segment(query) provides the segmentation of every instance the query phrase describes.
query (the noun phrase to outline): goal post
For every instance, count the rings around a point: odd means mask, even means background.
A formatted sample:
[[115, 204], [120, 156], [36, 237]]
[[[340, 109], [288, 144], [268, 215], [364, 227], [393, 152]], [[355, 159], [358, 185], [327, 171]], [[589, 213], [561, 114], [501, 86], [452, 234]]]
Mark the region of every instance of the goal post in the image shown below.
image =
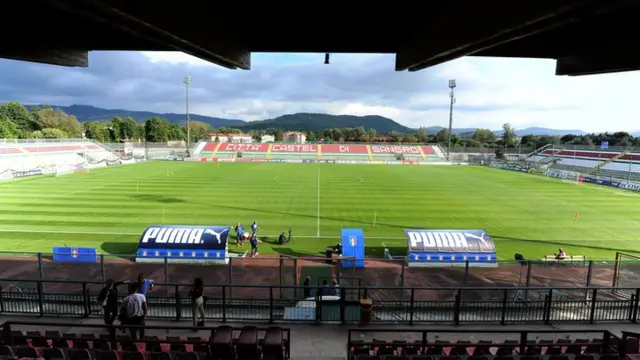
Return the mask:
[[637, 288], [640, 284], [640, 279], [638, 279], [637, 274], [640, 274], [640, 256], [622, 252], [616, 252], [613, 280], [613, 294], [623, 297], [629, 298], [636, 292], [628, 288]]

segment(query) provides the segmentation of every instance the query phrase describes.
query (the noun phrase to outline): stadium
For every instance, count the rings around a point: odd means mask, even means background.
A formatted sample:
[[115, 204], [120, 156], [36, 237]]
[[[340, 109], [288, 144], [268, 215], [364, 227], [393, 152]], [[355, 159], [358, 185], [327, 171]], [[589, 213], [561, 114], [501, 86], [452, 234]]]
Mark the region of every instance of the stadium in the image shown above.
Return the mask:
[[[501, 132], [478, 128], [469, 139], [453, 133], [454, 80], [449, 80], [449, 126], [435, 135], [395, 123], [411, 133], [349, 125], [314, 124], [312, 141], [296, 125], [245, 134], [243, 130], [192, 121], [189, 110], [190, 75], [184, 76], [186, 113], [146, 114], [144, 119], [117, 115], [75, 116], [45, 105], [24, 106], [33, 99], [20, 92], [20, 82], [34, 88], [50, 85], [58, 92], [46, 100], [66, 98], [59, 89], [87, 99], [97, 80], [80, 72], [36, 83], [4, 69], [0, 91], [21, 99], [0, 105], [0, 358], [62, 360], [332, 360], [635, 360], [640, 354], [637, 327], [640, 304], [640, 247], [637, 243], [640, 203], [640, 137], [626, 132], [559, 136], [517, 135], [507, 122]], [[431, 4], [422, 12], [412, 2], [347, 7], [329, 3], [313, 8], [293, 4], [186, 1], [182, 3], [96, 0], [75, 2], [26, 0], [15, 4], [17, 14], [29, 14], [29, 32], [22, 16], [7, 16], [0, 26], [7, 34], [0, 58], [68, 67], [88, 67], [90, 51], [181, 52], [228, 69], [251, 70], [253, 53], [317, 53], [331, 66], [334, 54], [395, 54], [394, 70], [416, 72], [462, 57], [549, 59], [555, 62], [555, 74], [575, 76], [631, 71], [640, 68], [632, 47], [637, 6], [634, 2], [536, 1], [482, 3], [464, 0]], [[140, 88], [113, 78], [99, 95], [106, 98], [125, 88], [144, 104], [155, 91], [166, 97], [183, 96], [149, 83]], [[166, 63], [138, 70], [175, 81]], [[377, 101], [385, 97], [385, 80], [377, 79]], [[270, 80], [290, 86], [279, 72]], [[240, 82], [224, 93], [250, 87]], [[486, 110], [482, 100], [473, 99], [476, 109]], [[312, 113], [305, 113], [305, 123], [317, 122]], [[173, 123], [155, 115], [180, 116]], [[125, 64], [133, 74], [137, 65], [133, 59]], [[101, 66], [117, 67], [113, 56]]]

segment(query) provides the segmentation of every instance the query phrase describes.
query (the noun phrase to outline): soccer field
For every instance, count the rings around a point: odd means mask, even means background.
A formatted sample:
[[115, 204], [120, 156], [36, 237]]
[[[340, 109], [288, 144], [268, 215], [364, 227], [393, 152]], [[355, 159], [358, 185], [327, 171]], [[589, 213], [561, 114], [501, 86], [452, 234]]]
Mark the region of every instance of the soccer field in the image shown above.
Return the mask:
[[50, 252], [54, 246], [94, 247], [107, 254], [134, 254], [141, 232], [151, 224], [190, 225], [232, 225], [257, 221], [260, 225], [260, 236], [268, 235], [273, 240], [290, 226], [293, 230], [293, 242], [282, 246], [263, 243], [260, 254], [318, 255], [326, 246], [338, 242], [341, 228], [349, 227], [364, 228], [368, 255], [381, 255], [382, 242], [396, 255], [407, 254], [403, 228], [450, 229], [484, 229], [494, 238], [500, 259], [512, 259], [515, 252], [534, 258], [554, 253], [558, 247], [564, 247], [570, 255], [584, 255], [592, 259], [613, 259], [616, 251], [640, 252], [640, 196], [630, 192], [590, 185], [579, 185], [538, 176], [481, 167], [242, 163], [149, 162], [133, 165], [96, 169], [86, 174], [75, 174], [58, 177], [34, 177], [0, 183], [0, 251], [35, 252]]

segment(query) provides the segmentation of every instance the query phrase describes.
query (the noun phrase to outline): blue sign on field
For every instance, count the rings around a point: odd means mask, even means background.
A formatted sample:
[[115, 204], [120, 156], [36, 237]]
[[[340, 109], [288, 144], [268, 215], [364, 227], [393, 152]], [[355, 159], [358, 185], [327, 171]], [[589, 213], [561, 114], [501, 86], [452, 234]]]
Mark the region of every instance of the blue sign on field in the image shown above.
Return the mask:
[[365, 247], [363, 229], [344, 229], [341, 229], [342, 251], [342, 257], [347, 259], [342, 260], [342, 267], [347, 268], [365, 268]]
[[85, 248], [63, 247], [53, 247], [53, 262], [63, 262], [86, 263], [96, 263], [98, 260], [97, 250], [94, 248]]

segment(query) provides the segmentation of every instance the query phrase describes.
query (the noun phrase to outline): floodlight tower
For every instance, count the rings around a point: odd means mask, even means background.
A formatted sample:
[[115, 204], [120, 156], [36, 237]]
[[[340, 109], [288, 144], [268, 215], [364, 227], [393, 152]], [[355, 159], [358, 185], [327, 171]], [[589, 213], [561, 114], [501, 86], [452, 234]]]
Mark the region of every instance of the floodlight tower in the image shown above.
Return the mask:
[[450, 89], [450, 106], [449, 119], [448, 136], [447, 159], [449, 161], [451, 161], [450, 155], [451, 147], [452, 132], [453, 112], [453, 106], [455, 102], [455, 98], [454, 89], [456, 86], [456, 81], [456, 79], [449, 80], [448, 85]]
[[185, 102], [186, 104], [186, 115], [187, 137], [187, 155], [190, 156], [189, 151], [190, 153], [190, 125], [189, 104], [189, 85], [191, 84], [192, 78], [192, 77], [188, 75], [184, 77], [183, 83], [185, 84], [186, 92]]

